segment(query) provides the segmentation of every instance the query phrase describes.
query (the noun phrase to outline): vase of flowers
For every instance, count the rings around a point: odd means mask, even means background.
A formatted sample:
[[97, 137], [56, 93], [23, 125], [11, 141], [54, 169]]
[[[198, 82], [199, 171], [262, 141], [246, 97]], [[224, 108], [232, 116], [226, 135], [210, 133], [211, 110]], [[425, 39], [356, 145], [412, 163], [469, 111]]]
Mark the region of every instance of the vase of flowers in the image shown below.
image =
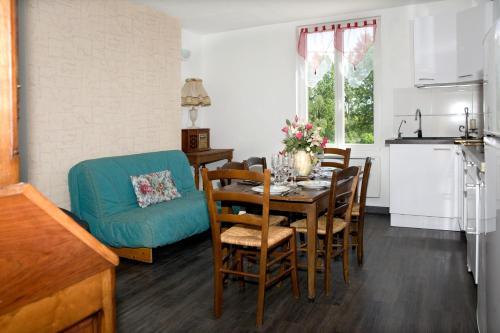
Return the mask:
[[306, 176], [310, 174], [312, 170], [313, 166], [313, 162], [311, 156], [304, 150], [298, 150], [294, 155], [295, 164], [294, 162], [294, 168], [298, 176]]
[[294, 154], [295, 163], [294, 168], [299, 176], [305, 176], [309, 175], [313, 167], [313, 163], [316, 162], [316, 155], [322, 153], [329, 139], [320, 135], [321, 128], [315, 126], [309, 122], [301, 121], [295, 116], [294, 121], [286, 120], [286, 125], [281, 129], [286, 135], [283, 141], [285, 153], [286, 152]]

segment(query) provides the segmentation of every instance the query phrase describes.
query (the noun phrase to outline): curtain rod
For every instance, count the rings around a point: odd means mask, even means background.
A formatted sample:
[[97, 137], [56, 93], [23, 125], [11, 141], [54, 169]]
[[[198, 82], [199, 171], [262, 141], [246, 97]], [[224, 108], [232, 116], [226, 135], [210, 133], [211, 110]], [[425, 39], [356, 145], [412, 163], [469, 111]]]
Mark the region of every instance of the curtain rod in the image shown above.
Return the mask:
[[376, 20], [380, 20], [380, 16], [370, 16], [372, 17], [367, 17], [350, 19], [338, 21], [334, 21], [334, 20], [327, 22], [310, 24], [306, 25], [297, 26], [297, 30], [299, 31], [304, 28], [310, 29], [314, 29], [316, 27], [321, 27], [325, 26], [325, 27], [333, 25], [337, 26], [339, 24], [341, 25], [353, 22]]

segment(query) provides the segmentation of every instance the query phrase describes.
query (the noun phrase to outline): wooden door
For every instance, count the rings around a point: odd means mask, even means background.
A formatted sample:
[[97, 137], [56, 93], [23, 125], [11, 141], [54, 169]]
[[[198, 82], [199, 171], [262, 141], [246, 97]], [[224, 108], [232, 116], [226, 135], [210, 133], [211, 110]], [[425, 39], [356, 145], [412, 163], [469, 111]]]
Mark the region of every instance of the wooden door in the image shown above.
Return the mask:
[[18, 124], [17, 85], [17, 62], [16, 39], [16, 0], [0, 0], [0, 103], [0, 186], [19, 182], [19, 161], [18, 138], [17, 128]]

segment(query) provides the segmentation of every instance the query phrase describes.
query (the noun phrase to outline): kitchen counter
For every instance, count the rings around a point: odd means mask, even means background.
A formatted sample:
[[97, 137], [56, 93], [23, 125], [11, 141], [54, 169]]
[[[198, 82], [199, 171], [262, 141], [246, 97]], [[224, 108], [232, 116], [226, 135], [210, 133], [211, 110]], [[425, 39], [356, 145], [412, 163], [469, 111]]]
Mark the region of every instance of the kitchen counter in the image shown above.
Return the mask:
[[421, 138], [413, 137], [404, 137], [400, 139], [396, 138], [388, 139], [385, 142], [386, 145], [397, 144], [453, 144], [476, 145], [482, 145], [483, 142], [482, 139], [472, 138], [466, 139], [459, 137], [425, 137]]
[[413, 137], [404, 137], [401, 139], [394, 138], [385, 140], [385, 144], [455, 144], [455, 141], [461, 139], [457, 137], [425, 137], [421, 138]]

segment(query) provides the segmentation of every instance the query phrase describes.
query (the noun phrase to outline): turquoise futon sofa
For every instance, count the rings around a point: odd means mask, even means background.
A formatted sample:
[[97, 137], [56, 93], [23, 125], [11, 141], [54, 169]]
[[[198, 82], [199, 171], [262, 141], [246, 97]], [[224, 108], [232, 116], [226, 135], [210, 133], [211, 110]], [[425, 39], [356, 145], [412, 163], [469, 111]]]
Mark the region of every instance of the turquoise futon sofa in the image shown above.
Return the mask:
[[[69, 170], [69, 188], [71, 203], [71, 209], [79, 218], [88, 222], [92, 234], [107, 245], [117, 248], [153, 248], [175, 242], [209, 229], [209, 219], [204, 192], [196, 190], [191, 169], [185, 154], [177, 150], [123, 156], [102, 158], [84, 161], [79, 163]], [[130, 176], [145, 174], [164, 170], [170, 170], [177, 189], [182, 197], [169, 201], [163, 202], [144, 208], [138, 206]]]

